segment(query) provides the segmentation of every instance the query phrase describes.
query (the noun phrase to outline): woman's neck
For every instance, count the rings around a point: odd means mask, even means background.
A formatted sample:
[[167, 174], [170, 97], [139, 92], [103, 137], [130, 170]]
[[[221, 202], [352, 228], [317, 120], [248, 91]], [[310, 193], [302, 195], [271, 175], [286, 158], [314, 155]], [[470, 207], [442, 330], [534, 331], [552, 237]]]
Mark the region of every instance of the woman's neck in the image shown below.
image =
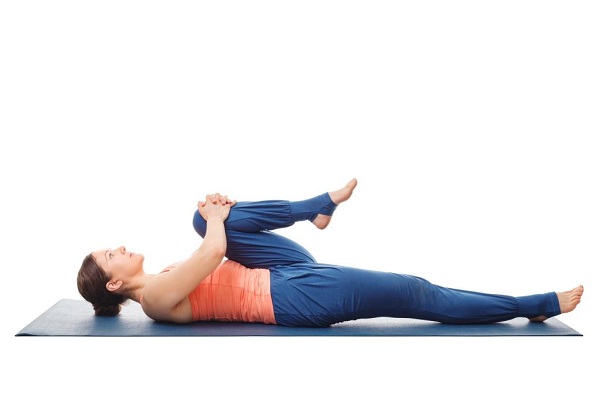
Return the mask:
[[131, 282], [129, 286], [127, 291], [128, 295], [127, 297], [136, 302], [141, 303], [143, 297], [143, 293], [147, 283], [154, 278], [157, 274], [148, 274], [144, 273]]

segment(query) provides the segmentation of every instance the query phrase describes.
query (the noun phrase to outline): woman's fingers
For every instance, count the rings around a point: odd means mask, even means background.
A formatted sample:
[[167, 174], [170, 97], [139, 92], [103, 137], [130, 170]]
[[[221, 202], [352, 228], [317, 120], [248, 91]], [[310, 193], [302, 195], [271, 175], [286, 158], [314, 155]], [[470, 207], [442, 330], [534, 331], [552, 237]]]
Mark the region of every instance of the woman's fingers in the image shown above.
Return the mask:
[[221, 202], [224, 206], [226, 204], [234, 205], [236, 202], [236, 200], [231, 199], [227, 196], [229, 195], [224, 195], [222, 196], [221, 197]]
[[[222, 205], [226, 205], [228, 204], [233, 205], [237, 202], [235, 200], [229, 199], [227, 195], [221, 195], [219, 192], [212, 194], [207, 194], [206, 197], [206, 202], [212, 202], [210, 203], [215, 204], [219, 203]], [[202, 206], [204, 206], [205, 202], [202, 202]]]
[[218, 193], [214, 194], [210, 194], [206, 195], [206, 201], [210, 201], [211, 203], [216, 204], [218, 201]]
[[212, 203], [215, 204], [219, 202], [223, 205], [228, 204], [230, 204], [235, 201], [229, 199], [227, 195], [221, 195], [221, 194], [217, 192], [217, 193], [209, 195]]

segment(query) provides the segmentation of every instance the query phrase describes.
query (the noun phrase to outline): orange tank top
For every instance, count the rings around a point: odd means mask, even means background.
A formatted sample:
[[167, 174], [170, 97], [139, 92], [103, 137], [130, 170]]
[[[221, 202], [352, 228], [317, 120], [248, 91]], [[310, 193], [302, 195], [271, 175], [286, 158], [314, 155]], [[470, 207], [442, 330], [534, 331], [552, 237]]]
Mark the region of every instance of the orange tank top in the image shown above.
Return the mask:
[[268, 324], [276, 324], [270, 290], [270, 270], [261, 268], [251, 269], [231, 260], [225, 260], [208, 276], [204, 279], [188, 297], [191, 305], [193, 319], [196, 321], [205, 320], [230, 321], [257, 322]]

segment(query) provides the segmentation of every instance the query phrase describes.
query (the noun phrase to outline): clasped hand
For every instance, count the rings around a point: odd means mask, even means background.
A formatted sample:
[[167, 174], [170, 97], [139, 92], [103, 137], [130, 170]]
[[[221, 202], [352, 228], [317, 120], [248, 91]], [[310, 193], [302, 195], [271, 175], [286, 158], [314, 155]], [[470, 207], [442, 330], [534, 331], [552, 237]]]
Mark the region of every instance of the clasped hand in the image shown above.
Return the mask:
[[210, 217], [217, 216], [223, 221], [228, 217], [230, 209], [234, 204], [235, 206], [236, 201], [229, 199], [227, 195], [221, 195], [219, 192], [214, 194], [210, 194], [205, 196], [205, 201], [198, 201], [198, 210], [201, 216], [206, 220]]

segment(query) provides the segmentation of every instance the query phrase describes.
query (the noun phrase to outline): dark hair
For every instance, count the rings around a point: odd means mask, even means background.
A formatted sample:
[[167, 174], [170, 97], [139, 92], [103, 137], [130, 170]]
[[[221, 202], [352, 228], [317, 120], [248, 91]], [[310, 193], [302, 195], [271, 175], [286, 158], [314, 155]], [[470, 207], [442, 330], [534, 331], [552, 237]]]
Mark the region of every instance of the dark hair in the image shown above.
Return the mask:
[[109, 291], [106, 286], [110, 278], [103, 269], [99, 267], [91, 253], [85, 257], [83, 261], [77, 277], [77, 283], [78, 289], [83, 298], [92, 304], [95, 311], [95, 315], [100, 316], [115, 316], [121, 311], [121, 305], [128, 299], [126, 296]]

